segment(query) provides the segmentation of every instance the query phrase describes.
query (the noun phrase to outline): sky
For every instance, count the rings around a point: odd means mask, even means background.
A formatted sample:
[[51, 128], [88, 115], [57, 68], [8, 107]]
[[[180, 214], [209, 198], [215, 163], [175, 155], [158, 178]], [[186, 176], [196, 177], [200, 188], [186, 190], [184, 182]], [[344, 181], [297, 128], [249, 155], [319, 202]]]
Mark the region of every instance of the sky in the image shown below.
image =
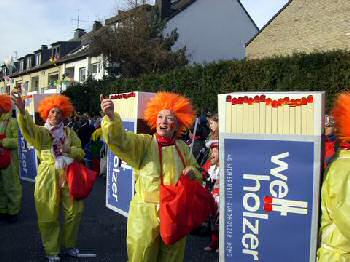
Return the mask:
[[[19, 58], [40, 49], [42, 44], [50, 45], [55, 42], [68, 40], [73, 37], [74, 31], [77, 27], [77, 19], [79, 14], [79, 27], [84, 29], [90, 31], [95, 20], [102, 21], [116, 14], [119, 9], [127, 9], [129, 0], [0, 0], [0, 57], [0, 64], [3, 64], [4, 60], [11, 56]], [[259, 28], [263, 27], [266, 22], [286, 4], [289, 0], [240, 0]], [[152, 5], [155, 0], [149, 0]], [[219, 2], [220, 0], [212, 0]]]

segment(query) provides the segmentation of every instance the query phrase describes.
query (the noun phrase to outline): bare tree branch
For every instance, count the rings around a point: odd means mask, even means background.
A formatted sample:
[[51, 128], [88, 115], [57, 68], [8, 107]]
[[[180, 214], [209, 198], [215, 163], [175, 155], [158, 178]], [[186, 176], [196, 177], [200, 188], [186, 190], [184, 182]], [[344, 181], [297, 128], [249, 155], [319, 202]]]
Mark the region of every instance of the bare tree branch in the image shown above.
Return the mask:
[[167, 71], [179, 66], [184, 66], [187, 62], [184, 48], [172, 53], [171, 48], [177, 40], [178, 35], [175, 30], [169, 35], [163, 36], [162, 32], [166, 23], [160, 19], [156, 8], [146, 4], [147, 0], [126, 0], [135, 7], [119, 13], [114, 25], [105, 26], [97, 32], [91, 38], [91, 49], [94, 55], [103, 54], [109, 62], [117, 62], [120, 66], [122, 77], [134, 77], [146, 73], [158, 73]]

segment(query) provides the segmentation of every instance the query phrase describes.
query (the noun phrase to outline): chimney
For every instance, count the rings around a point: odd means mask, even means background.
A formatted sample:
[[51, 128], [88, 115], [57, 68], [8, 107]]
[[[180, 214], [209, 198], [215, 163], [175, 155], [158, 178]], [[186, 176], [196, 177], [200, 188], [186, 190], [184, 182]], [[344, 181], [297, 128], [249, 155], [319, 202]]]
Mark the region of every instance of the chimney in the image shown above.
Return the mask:
[[170, 0], [156, 0], [156, 5], [158, 6], [160, 17], [163, 19], [169, 17], [170, 13], [170, 9], [171, 5]]
[[96, 31], [102, 27], [102, 23], [98, 21], [95, 21], [93, 25], [92, 31]]
[[77, 28], [75, 31], [74, 36], [74, 40], [79, 40], [81, 37], [82, 36], [86, 33], [84, 29]]

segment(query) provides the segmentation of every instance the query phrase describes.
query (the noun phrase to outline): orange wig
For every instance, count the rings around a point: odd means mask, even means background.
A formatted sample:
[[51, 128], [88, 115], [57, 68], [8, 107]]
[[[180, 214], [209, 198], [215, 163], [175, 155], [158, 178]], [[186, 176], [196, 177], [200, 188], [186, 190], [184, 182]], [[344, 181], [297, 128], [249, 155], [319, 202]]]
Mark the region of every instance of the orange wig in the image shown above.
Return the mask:
[[333, 109], [333, 115], [338, 139], [343, 142], [349, 142], [350, 140], [350, 92], [343, 92], [336, 98]]
[[1, 109], [5, 111], [6, 112], [10, 112], [12, 108], [12, 105], [10, 96], [6, 95], [0, 95], [0, 105]]
[[165, 110], [170, 110], [174, 114], [177, 119], [179, 126], [179, 128], [176, 133], [176, 137], [179, 137], [186, 129], [191, 127], [195, 118], [195, 112], [191, 103], [189, 99], [177, 94], [169, 92], [158, 92], [148, 103], [145, 110], [144, 115], [144, 119], [147, 123], [151, 129], [156, 129], [157, 125], [157, 118], [160, 111]]
[[74, 110], [74, 107], [71, 102], [69, 98], [63, 95], [53, 95], [45, 98], [40, 102], [38, 107], [38, 111], [41, 117], [45, 122], [48, 117], [49, 113], [49, 111], [53, 108], [57, 108], [61, 110], [64, 118], [70, 117]]

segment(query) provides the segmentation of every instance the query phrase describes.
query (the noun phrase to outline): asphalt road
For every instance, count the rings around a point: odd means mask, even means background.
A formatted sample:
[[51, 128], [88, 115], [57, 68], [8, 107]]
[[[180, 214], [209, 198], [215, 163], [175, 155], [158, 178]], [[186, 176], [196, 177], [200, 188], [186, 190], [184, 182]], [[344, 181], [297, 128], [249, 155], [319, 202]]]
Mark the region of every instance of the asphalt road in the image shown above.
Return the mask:
[[[95, 184], [93, 191], [85, 202], [85, 209], [79, 233], [78, 242], [78, 248], [85, 253], [93, 253], [97, 254], [97, 258], [82, 259], [74, 259], [62, 256], [61, 261], [120, 261], [127, 261], [126, 240], [126, 218], [112, 211], [105, 207], [105, 181], [100, 177]], [[34, 188], [34, 184], [30, 182], [22, 181], [23, 193], [22, 209], [17, 223], [9, 224], [4, 221], [0, 221], [0, 262], [37, 262], [46, 261], [38, 229], [33, 196]], [[218, 261], [218, 255], [215, 253], [207, 253], [201, 250], [209, 243], [209, 236], [201, 236], [189, 235], [187, 242], [185, 256], [185, 261], [198, 261], [205, 262]]]

